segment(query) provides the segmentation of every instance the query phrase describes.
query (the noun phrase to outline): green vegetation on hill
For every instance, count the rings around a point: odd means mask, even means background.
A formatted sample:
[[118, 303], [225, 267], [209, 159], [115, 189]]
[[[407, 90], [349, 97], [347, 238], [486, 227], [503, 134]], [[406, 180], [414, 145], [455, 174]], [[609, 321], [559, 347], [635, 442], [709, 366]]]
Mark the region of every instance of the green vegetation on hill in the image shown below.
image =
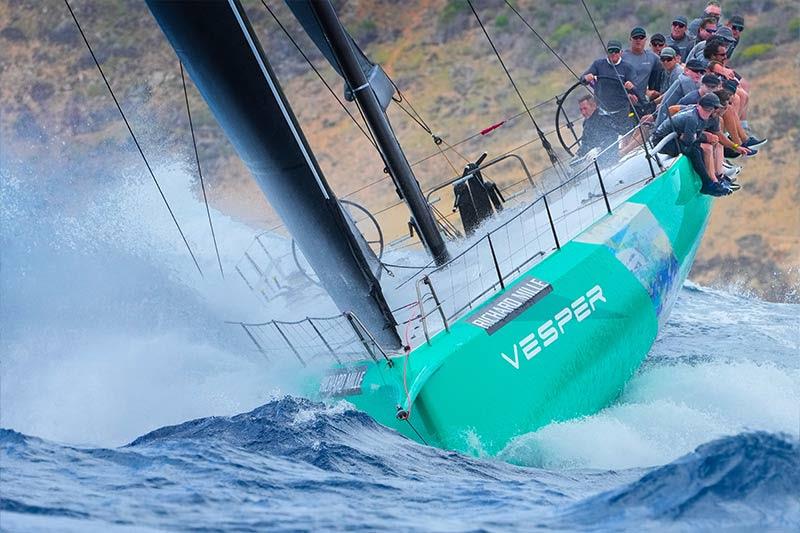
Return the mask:
[[[44, 176], [46, 167], [57, 167], [86, 176], [104, 176], [110, 166], [109, 152], [130, 165], [137, 159], [124, 127], [68, 12], [61, 1], [11, 0], [0, 4], [0, 153], [4, 166], [12, 161]], [[520, 113], [521, 107], [467, 5], [463, 0], [343, 0], [335, 2], [342, 18], [370, 57], [380, 62], [431, 127], [451, 143], [472, 135], [482, 128]], [[191, 172], [193, 160], [177, 59], [141, 0], [102, 2], [70, 0], [133, 127], [151, 159], [183, 161]], [[382, 163], [276, 25], [259, 0], [243, 0], [252, 22], [285, 88], [326, 173], [338, 191], [352, 191], [380, 177]], [[770, 85], [753, 87], [753, 123], [762, 135], [799, 142], [796, 49], [800, 20], [796, 0], [723, 0], [724, 14], [742, 13], [747, 25], [734, 60], [747, 77]], [[476, 8], [529, 104], [543, 101], [566, 89], [575, 79], [501, 0], [474, 0]], [[777, 300], [797, 281], [797, 273], [785, 274], [800, 258], [796, 248], [800, 238], [795, 231], [779, 229], [780, 239], [764, 236], [756, 248], [754, 238], [729, 246], [712, 235], [716, 250], [701, 249], [697, 267], [704, 280], [750, 279], [746, 284]], [[271, 220], [248, 176], [200, 96], [190, 87], [190, 102], [211, 201], [265, 225]], [[578, 74], [603, 51], [580, 0], [516, 0], [512, 4]], [[673, 16], [682, 14], [691, 19], [700, 14], [705, 2], [630, 2], [626, 0], [586, 0], [603, 39], [626, 39], [631, 26], [642, 25], [651, 33], [668, 33]], [[768, 144], [755, 183], [725, 202], [730, 206], [756, 195], [767, 210], [782, 198], [762, 182], [779, 183], [776, 187], [796, 187], [786, 182], [799, 174], [793, 158], [782, 155], [777, 142]], [[393, 105], [389, 114], [411, 160], [436, 152], [430, 138]], [[267, 1], [336, 91], [343, 86], [279, 0]], [[486, 149], [497, 152], [528, 140], [532, 133], [519, 122], [486, 139]], [[364, 190], [357, 200], [379, 207], [395, 201], [392, 187], [381, 185]], [[439, 157], [416, 168], [424, 185], [453, 172]], [[776, 270], [782, 281], [772, 289], [746, 273]], [[775, 227], [757, 214], [750, 234], [773, 233]], [[743, 255], [759, 264], [727, 271], [732, 259]], [[547, 165], [533, 144], [526, 155], [536, 164]], [[777, 110], [768, 101], [782, 96], [790, 99]], [[795, 80], [784, 93], [775, 90], [784, 79]], [[94, 187], [95, 180], [84, 180], [84, 187]]]

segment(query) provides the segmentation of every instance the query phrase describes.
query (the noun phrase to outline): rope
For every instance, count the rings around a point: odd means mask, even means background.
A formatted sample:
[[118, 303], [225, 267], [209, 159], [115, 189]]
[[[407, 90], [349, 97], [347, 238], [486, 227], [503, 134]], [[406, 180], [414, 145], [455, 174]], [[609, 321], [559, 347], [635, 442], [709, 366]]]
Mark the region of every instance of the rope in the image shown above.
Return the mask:
[[113, 91], [111, 86], [100, 65], [83, 30], [70, 5], [68, 0], [64, 0], [72, 18], [73, 19], [82, 38], [85, 43], [104, 82], [116, 106], [151, 177], [156, 186], [161, 197], [176, 227], [193, 262], [201, 277], [204, 277], [202, 270], [174, 213], [136, 137]]
[[182, 84], [193, 145], [196, 163], [209, 225], [220, 272], [223, 279], [225, 278], [218, 246], [213, 225], [205, 187], [203, 174], [201, 168], [198, 150], [189, 101], [184, 71], [182, 62], [179, 62]]
[[504, 62], [494, 43], [488, 33], [473, 5], [471, 0], [467, 0], [467, 2], [503, 69], [533, 124], [552, 165], [556, 171], [566, 175], [560, 167], [560, 163], [551, 146], [535, 119], [532, 112], [526, 102]]

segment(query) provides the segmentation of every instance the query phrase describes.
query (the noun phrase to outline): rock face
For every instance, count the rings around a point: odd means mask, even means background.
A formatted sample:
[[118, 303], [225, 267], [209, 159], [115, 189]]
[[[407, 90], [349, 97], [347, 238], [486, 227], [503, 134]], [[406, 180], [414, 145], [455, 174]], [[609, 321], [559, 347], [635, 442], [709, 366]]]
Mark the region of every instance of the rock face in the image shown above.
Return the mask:
[[[794, 150], [800, 141], [800, 97], [794, 86], [798, 77], [796, 62], [784, 60], [800, 54], [800, 44], [793, 38], [800, 23], [793, 0], [752, 1], [744, 14], [748, 24], [733, 60], [752, 85], [750, 123], [757, 134], [771, 138], [758, 157], [745, 161], [740, 193], [718, 200], [691, 277], [704, 284], [733, 285], [768, 299], [797, 301], [800, 282], [800, 166]], [[530, 123], [509, 120], [523, 110], [467, 4], [458, 0], [419, 0], [412, 2], [351, 0], [336, 3], [343, 20], [374, 60], [380, 63], [403, 91], [403, 106], [451, 145], [505, 119], [509, 124], [456, 150], [467, 159], [474, 159], [485, 149], [493, 156], [532, 140]], [[19, 0], [0, 3], [0, 76], [0, 138], [3, 160], [58, 168], [57, 161], [72, 160], [84, 173], [109, 166], [88, 157], [112, 146], [121, 151], [131, 147], [117, 111], [68, 12], [62, 4]], [[180, 161], [193, 160], [178, 62], [153, 20], [138, 0], [77, 4], [74, 10], [131, 125], [151, 151]], [[260, 2], [245, 2], [251, 21], [269, 55], [327, 177], [340, 195], [364, 188], [352, 198], [375, 211], [398, 200], [382, 174], [383, 163], [334, 98], [318, 80]], [[529, 105], [550, 99], [574, 83], [574, 77], [502, 2], [478, 6], [481, 19]], [[252, 222], [272, 225], [274, 218], [193, 86], [187, 80], [193, 118], [211, 202]], [[584, 12], [575, 11], [573, 3], [523, 0], [514, 3], [523, 16], [578, 75], [602, 50]], [[413, 168], [424, 188], [453, 175], [464, 162], [454, 151], [449, 162], [440, 157], [430, 135], [393, 104], [388, 114], [411, 162], [438, 154]], [[644, 25], [650, 33], [667, 31], [673, 11], [693, 15], [696, 2], [675, 1], [667, 14], [655, 9], [641, 10], [622, 0], [608, 0], [596, 8], [595, 19], [603, 22], [606, 36], [624, 38], [633, 25]], [[269, 2], [272, 9], [341, 99], [342, 83], [302, 33], [282, 2]], [[526, 145], [523, 156], [535, 169], [548, 166], [538, 143]], [[546, 131], [552, 129], [552, 111], [545, 106], [533, 110]], [[406, 230], [402, 222], [384, 228], [390, 235]], [[500, 172], [492, 178], [502, 184], [507, 177]], [[347, 103], [354, 117], [359, 112]]]

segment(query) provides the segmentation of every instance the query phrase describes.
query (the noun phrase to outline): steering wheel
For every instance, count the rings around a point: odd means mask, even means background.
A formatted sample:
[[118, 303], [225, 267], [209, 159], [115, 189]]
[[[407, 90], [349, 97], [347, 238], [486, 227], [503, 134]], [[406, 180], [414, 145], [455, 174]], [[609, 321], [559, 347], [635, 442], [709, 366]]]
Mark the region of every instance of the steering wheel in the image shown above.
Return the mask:
[[[582, 85], [585, 89], [586, 85], [581, 79], [575, 83], [561, 96], [557, 98], [558, 105], [555, 117], [555, 125], [557, 136], [561, 145], [570, 156], [575, 156], [573, 149], [579, 147], [582, 136], [578, 136], [574, 128], [574, 122], [569, 117], [564, 107], [564, 104], [573, 91]], [[564, 122], [564, 126], [568, 128], [574, 140], [567, 142], [562, 135], [562, 122]]]
[[[380, 262], [384, 254], [385, 242], [381, 227], [372, 213], [362, 205], [352, 201], [343, 199], [338, 199], [339, 204], [348, 206], [349, 209], [354, 209], [366, 215], [366, 220], [370, 221], [375, 233], [374, 238], [370, 239], [365, 236], [366, 242], [373, 250]], [[292, 255], [296, 266], [299, 272], [310, 282], [318, 286], [322, 286], [317, 277], [309, 270], [304, 267], [300, 258], [295, 239], [292, 239]], [[383, 269], [379, 264], [377, 271], [373, 273], [379, 280]]]
[[[574, 156], [573, 150], [580, 145], [582, 137], [577, 135], [574, 128], [574, 123], [567, 114], [564, 105], [571, 93], [580, 86], [583, 86], [592, 96], [596, 96], [593, 87], [589, 85], [582, 78], [572, 85], [561, 97], [557, 97], [558, 105], [555, 118], [555, 124], [557, 136], [562, 146], [570, 156]], [[562, 134], [562, 120], [565, 126], [570, 130], [574, 141], [565, 140]], [[596, 79], [612, 80], [618, 82], [618, 78], [607, 76], [596, 76]], [[607, 113], [614, 114], [627, 110], [627, 105], [624, 109], [614, 110], [606, 110]], [[600, 101], [596, 101], [599, 110], [603, 107]]]

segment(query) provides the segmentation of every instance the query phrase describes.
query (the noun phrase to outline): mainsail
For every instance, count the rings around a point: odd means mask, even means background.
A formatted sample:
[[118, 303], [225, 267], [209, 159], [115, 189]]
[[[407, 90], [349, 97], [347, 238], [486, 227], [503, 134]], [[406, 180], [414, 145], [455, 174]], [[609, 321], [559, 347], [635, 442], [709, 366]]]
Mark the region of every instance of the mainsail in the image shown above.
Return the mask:
[[328, 292], [342, 311], [355, 313], [383, 346], [399, 348], [400, 341], [394, 327], [395, 321], [381, 291], [361, 236], [355, 231], [326, 180], [292, 111], [263, 50], [238, 0], [224, 2], [147, 0], [148, 6], [220, 124], [271, 204], [283, 221]]

